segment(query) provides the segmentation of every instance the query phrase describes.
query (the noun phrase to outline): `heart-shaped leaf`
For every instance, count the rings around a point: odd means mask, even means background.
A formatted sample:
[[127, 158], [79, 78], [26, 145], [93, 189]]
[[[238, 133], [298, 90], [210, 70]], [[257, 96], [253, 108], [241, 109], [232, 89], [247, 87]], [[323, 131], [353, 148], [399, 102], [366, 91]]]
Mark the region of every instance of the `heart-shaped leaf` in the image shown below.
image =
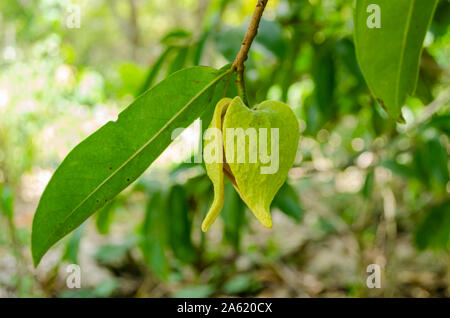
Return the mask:
[[253, 109], [247, 108], [240, 98], [236, 97], [231, 102], [225, 115], [223, 122], [225, 157], [236, 183], [235, 187], [243, 200], [261, 223], [265, 226], [271, 228], [272, 222], [270, 211], [270, 206], [276, 194], [285, 181], [296, 156], [299, 139], [299, 123], [292, 109], [286, 104], [276, 101], [264, 101]]

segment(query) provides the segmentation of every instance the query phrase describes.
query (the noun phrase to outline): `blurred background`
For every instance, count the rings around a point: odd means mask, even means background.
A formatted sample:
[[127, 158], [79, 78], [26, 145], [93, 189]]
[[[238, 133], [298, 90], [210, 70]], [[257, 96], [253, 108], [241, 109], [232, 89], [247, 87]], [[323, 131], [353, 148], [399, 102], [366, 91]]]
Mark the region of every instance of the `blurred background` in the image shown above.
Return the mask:
[[[274, 230], [264, 229], [246, 208], [230, 184], [226, 186], [226, 203], [220, 217], [205, 235], [199, 227], [212, 199], [212, 186], [202, 165], [179, 162], [193, 155], [183, 145], [198, 146], [199, 123], [187, 129], [161, 156], [141, 178], [49, 251], [37, 269], [33, 269], [30, 251], [30, 234], [33, 215], [41, 194], [55, 169], [74, 146], [119, 113], [138, 95], [171, 73], [188, 66], [206, 65], [218, 68], [234, 60], [256, 2], [245, 0], [72, 0], [10, 0], [0, 2], [0, 297], [198, 297], [221, 296], [306, 297], [450, 297], [450, 184], [449, 180], [450, 126], [450, 1], [441, 0], [426, 38], [417, 95], [408, 99], [403, 111], [407, 124], [394, 123], [371, 96], [356, 62], [352, 37], [352, 0], [270, 0], [247, 64], [247, 87], [251, 104], [271, 99], [286, 101], [298, 115], [302, 133], [296, 160], [288, 179], [273, 203]], [[75, 263], [82, 267], [81, 290], [66, 287], [67, 265]], [[382, 271], [382, 289], [371, 289], [366, 286], [368, 264], [379, 264]]]

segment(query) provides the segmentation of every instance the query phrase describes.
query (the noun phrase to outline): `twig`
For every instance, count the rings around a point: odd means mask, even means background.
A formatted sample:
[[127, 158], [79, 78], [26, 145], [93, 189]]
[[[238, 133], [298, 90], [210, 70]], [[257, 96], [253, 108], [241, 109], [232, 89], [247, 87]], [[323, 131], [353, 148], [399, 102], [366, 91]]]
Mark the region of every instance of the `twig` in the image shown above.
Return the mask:
[[258, 0], [256, 7], [251, 20], [250, 24], [246, 33], [240, 49], [233, 63], [232, 67], [237, 73], [237, 83], [238, 91], [239, 95], [243, 98], [245, 104], [248, 105], [248, 101], [246, 91], [245, 89], [244, 74], [245, 67], [244, 64], [248, 57], [248, 53], [253, 41], [257, 34], [260, 21], [268, 0]]

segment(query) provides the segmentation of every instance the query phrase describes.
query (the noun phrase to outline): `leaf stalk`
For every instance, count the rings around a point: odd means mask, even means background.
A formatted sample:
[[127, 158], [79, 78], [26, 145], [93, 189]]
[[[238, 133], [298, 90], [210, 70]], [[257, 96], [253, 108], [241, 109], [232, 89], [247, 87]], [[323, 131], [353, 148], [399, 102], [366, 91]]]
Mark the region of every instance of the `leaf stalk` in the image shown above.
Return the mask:
[[258, 0], [251, 20], [250, 24], [246, 33], [240, 49], [232, 65], [232, 69], [237, 72], [237, 78], [236, 82], [239, 94], [243, 100], [246, 105], [248, 105], [248, 99], [245, 86], [244, 74], [245, 72], [245, 67], [244, 63], [248, 58], [248, 53], [250, 49], [254, 39], [256, 37], [261, 18], [267, 4], [268, 0]]

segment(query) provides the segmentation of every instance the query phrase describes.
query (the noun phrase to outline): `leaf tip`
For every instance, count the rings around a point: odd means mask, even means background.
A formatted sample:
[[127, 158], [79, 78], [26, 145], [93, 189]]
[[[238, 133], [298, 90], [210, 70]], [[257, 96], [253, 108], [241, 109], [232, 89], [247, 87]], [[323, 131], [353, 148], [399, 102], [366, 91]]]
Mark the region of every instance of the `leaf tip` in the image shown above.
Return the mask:
[[46, 249], [40, 244], [41, 240], [40, 238], [39, 240], [39, 233], [36, 229], [35, 220], [33, 220], [33, 223], [31, 235], [31, 252], [34, 268], [37, 268], [46, 252], [47, 252], [48, 248]]
[[36, 250], [35, 246], [36, 245], [32, 243], [31, 246], [31, 253], [33, 261], [33, 264], [34, 268], [37, 268], [43, 256], [40, 252]]
[[254, 213], [254, 214], [259, 221], [260, 221], [263, 226], [272, 230], [273, 224], [272, 218], [270, 213], [270, 209], [264, 209], [264, 210], [258, 213]]
[[272, 229], [273, 225], [272, 217], [270, 216], [269, 220], [268, 221], [265, 225], [267, 228]]
[[207, 231], [209, 227], [208, 223], [207, 225], [206, 222], [203, 222], [201, 228], [203, 232], [207, 232]]
[[261, 223], [267, 228], [272, 229], [273, 225], [273, 223], [271, 219], [269, 220], [268, 220], [264, 222]]

